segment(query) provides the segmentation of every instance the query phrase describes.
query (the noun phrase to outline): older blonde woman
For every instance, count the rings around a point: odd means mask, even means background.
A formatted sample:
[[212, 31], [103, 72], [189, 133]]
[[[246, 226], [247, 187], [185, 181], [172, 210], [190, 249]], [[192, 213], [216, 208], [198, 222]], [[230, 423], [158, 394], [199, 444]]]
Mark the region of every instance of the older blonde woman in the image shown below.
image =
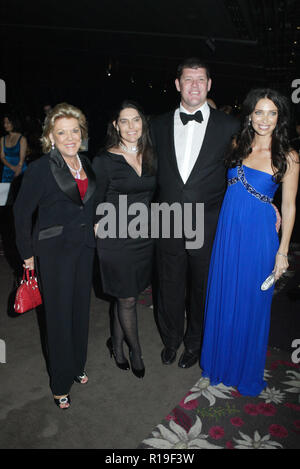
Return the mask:
[[[69, 408], [71, 402], [69, 392], [74, 380], [85, 385], [88, 379], [84, 370], [87, 352], [90, 294], [92, 278], [92, 267], [95, 243], [93, 227], [94, 209], [95, 177], [88, 158], [78, 154], [83, 139], [87, 138], [87, 126], [85, 117], [80, 110], [69, 104], [63, 103], [54, 107], [46, 117], [42, 139], [43, 148], [46, 154], [31, 164], [26, 172], [14, 209], [17, 240], [17, 245], [25, 267], [31, 269], [36, 265], [40, 278], [46, 318], [50, 385], [56, 405], [63, 409]], [[32, 232], [32, 216], [38, 208], [38, 214], [36, 223]]]

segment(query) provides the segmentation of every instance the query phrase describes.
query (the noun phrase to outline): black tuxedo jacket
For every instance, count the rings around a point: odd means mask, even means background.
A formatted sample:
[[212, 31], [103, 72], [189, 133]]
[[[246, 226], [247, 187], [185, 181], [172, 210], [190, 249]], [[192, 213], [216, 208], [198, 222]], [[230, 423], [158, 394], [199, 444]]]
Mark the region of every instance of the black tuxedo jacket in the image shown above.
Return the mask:
[[[67, 248], [76, 249], [83, 245], [95, 248], [95, 239], [93, 227], [95, 216], [95, 207], [94, 198], [96, 187], [96, 179], [88, 158], [83, 155], [80, 156], [84, 170], [88, 178], [88, 189], [82, 202], [76, 182], [59, 152], [55, 149], [29, 165], [28, 169], [25, 171], [23, 181], [14, 206], [14, 210], [16, 233], [16, 243], [22, 259], [27, 259], [34, 255], [63, 255]], [[38, 210], [34, 230], [32, 230], [32, 218], [37, 208]]]
[[[204, 247], [211, 248], [216, 228], [220, 208], [226, 188], [226, 171], [224, 163], [224, 156], [233, 136], [239, 129], [239, 121], [217, 110], [210, 108], [210, 114], [201, 150], [194, 166], [185, 184], [181, 178], [177, 164], [174, 139], [174, 112], [170, 112], [154, 119], [151, 124], [151, 137], [157, 159], [157, 170], [158, 184], [157, 199], [159, 203], [166, 202], [170, 204], [177, 202], [182, 204], [191, 202], [193, 206], [197, 203], [204, 203]], [[171, 239], [159, 239], [160, 248], [174, 254], [182, 249], [186, 240], [173, 238], [171, 230]], [[188, 251], [192, 255], [199, 254], [200, 249], [192, 249]], [[195, 206], [193, 208], [193, 229], [195, 229]]]

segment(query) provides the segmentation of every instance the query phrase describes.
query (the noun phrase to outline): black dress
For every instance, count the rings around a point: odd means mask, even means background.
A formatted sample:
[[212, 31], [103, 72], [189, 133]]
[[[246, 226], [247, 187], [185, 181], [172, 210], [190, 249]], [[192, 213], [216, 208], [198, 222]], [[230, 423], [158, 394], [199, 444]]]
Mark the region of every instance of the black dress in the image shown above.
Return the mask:
[[[153, 241], [149, 233], [150, 219], [150, 204], [154, 193], [156, 181], [155, 176], [145, 169], [143, 164], [141, 176], [129, 165], [123, 155], [105, 151], [93, 159], [93, 167], [97, 180], [97, 194], [96, 199], [97, 207], [104, 202], [111, 204], [108, 208], [110, 215], [109, 222], [104, 223], [104, 217], [108, 220], [108, 211], [97, 217], [110, 235], [105, 238], [97, 238], [97, 246], [103, 290], [108, 294], [118, 298], [137, 297], [151, 282], [153, 255]], [[133, 238], [131, 228], [136, 227], [136, 233], [141, 235]], [[136, 214], [128, 214], [129, 208], [136, 209]], [[138, 203], [143, 205], [131, 206]]]

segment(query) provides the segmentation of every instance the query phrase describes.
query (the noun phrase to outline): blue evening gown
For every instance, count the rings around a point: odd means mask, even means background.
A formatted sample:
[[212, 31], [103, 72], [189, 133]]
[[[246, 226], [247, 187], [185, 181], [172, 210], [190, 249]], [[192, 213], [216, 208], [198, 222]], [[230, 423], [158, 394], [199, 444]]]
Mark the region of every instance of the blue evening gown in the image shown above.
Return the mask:
[[201, 359], [202, 376], [209, 377], [213, 386], [221, 382], [225, 385], [237, 387], [241, 394], [253, 396], [258, 395], [266, 385], [263, 378], [269, 332], [271, 304], [274, 286], [265, 292], [260, 289], [262, 283], [274, 268], [275, 258], [279, 243], [276, 228], [276, 212], [271, 203], [278, 186], [270, 174], [241, 165], [228, 171], [228, 186], [221, 210], [211, 258], [207, 291], [205, 315], [205, 328]]
[[[19, 164], [20, 158], [20, 141], [22, 137], [23, 136], [20, 136], [15, 146], [9, 147], [6, 146], [5, 138], [4, 136], [3, 146], [4, 150], [5, 158], [10, 164], [15, 166]], [[8, 183], [12, 182], [15, 176], [15, 173], [8, 167], [4, 165], [3, 164], [2, 178], [1, 182]], [[27, 167], [25, 161], [22, 168], [22, 173], [25, 171], [26, 167]]]

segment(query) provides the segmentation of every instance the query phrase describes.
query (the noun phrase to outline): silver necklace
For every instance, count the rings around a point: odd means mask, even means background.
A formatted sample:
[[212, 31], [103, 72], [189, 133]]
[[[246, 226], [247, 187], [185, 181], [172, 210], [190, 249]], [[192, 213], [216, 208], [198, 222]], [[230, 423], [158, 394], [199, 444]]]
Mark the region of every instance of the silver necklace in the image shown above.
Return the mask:
[[121, 142], [120, 141], [119, 146], [120, 148], [129, 153], [135, 154], [138, 153], [138, 147], [136, 146], [132, 146], [134, 147], [129, 148], [126, 146]]
[[79, 168], [77, 169], [72, 168], [69, 164], [65, 161], [68, 167], [72, 172], [76, 173], [75, 176], [76, 179], [81, 179], [80, 177], [80, 173], [82, 169], [82, 166], [81, 161], [77, 153], [76, 158], [77, 156], [77, 160], [79, 164]]

